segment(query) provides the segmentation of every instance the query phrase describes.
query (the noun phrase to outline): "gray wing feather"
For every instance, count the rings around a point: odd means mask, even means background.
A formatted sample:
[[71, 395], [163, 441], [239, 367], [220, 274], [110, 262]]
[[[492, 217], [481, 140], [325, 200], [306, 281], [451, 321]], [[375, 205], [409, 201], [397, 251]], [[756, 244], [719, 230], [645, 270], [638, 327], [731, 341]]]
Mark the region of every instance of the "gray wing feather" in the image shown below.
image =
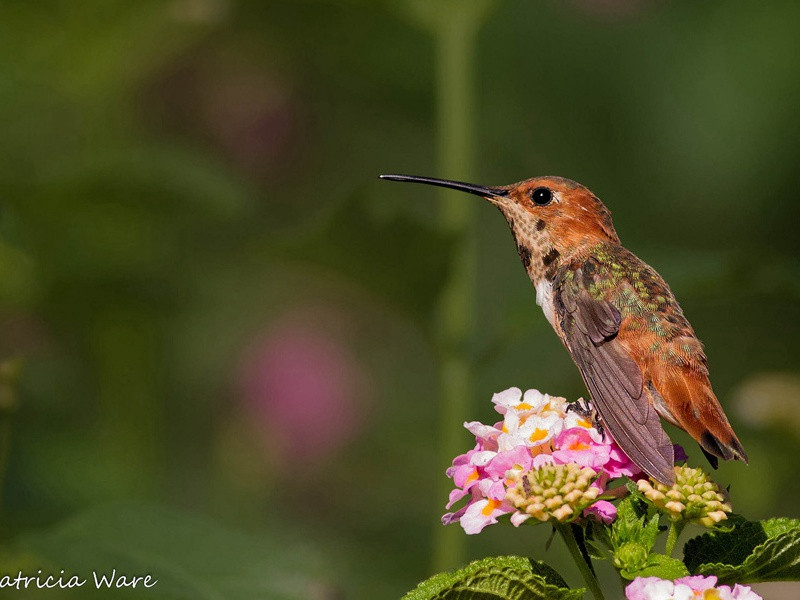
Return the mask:
[[557, 275], [554, 287], [554, 308], [564, 335], [566, 344], [583, 377], [599, 415], [612, 437], [633, 462], [655, 479], [664, 483], [672, 483], [674, 479], [674, 452], [672, 444], [661, 425], [659, 416], [643, 391], [642, 374], [640, 368], [616, 339], [621, 321], [621, 314], [611, 303], [593, 298], [579, 283], [584, 279], [579, 268], [568, 283]]

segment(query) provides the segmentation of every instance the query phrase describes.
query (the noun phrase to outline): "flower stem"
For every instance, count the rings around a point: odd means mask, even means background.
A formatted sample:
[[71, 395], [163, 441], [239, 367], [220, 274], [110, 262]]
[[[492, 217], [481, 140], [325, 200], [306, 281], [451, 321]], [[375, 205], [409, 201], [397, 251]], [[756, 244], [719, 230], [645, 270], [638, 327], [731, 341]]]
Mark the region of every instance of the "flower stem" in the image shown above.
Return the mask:
[[570, 525], [558, 523], [556, 527], [563, 539], [573, 559], [577, 565], [585, 581], [595, 600], [605, 600], [596, 577], [589, 563], [584, 557], [578, 545], [577, 541]]
[[668, 531], [665, 550], [666, 555], [672, 557], [677, 540], [686, 524], [682, 520], [677, 522], [671, 522]]
[[[442, 190], [440, 194], [439, 224], [454, 239], [448, 276], [439, 299], [436, 336], [440, 368], [440, 408], [439, 415], [442, 464], [448, 464], [457, 454], [464, 441], [462, 423], [467, 420], [473, 387], [472, 382], [473, 360], [471, 347], [474, 336], [477, 258], [478, 254], [474, 214], [478, 205], [452, 191]], [[437, 171], [444, 177], [468, 180], [474, 178], [475, 124], [473, 72], [476, 34], [486, 15], [486, 10], [461, 10], [447, 10], [449, 3], [442, 3], [432, 28], [436, 41], [436, 79]], [[433, 552], [433, 571], [450, 569], [462, 562], [464, 553], [464, 538], [460, 529], [437, 526]], [[447, 497], [451, 483], [443, 478], [439, 498]]]
[[[439, 198], [439, 225], [453, 241], [448, 276], [444, 284], [438, 306], [436, 340], [440, 377], [439, 427], [441, 443], [442, 465], [448, 464], [459, 452], [464, 440], [461, 425], [467, 419], [472, 389], [473, 351], [471, 347], [475, 336], [476, 273], [478, 252], [476, 235], [477, 229], [474, 214], [478, 204], [452, 191], [441, 190]], [[437, 174], [452, 179], [470, 180], [474, 178], [476, 121], [475, 112], [474, 58], [477, 34], [497, 0], [406, 0], [399, 4], [405, 13], [433, 35], [436, 50], [435, 65], [437, 141]], [[462, 561], [464, 553], [464, 536], [456, 527], [445, 528], [437, 524], [433, 542], [433, 571], [452, 569]], [[438, 498], [446, 498], [450, 490], [450, 482], [443, 478]]]

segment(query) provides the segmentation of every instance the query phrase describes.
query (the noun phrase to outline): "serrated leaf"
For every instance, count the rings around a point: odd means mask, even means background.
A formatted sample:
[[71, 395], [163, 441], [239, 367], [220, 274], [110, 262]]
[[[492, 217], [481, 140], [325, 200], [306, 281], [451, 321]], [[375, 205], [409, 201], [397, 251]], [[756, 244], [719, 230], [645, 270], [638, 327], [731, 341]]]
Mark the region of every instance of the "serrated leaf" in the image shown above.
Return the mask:
[[772, 538], [785, 533], [796, 531], [800, 526], [800, 520], [787, 518], [775, 518], [764, 521], [760, 521], [764, 530], [768, 537]]
[[752, 552], [754, 548], [769, 539], [761, 523], [755, 522], [743, 521], [727, 531], [712, 531], [687, 541], [684, 547], [684, 561], [691, 572], [695, 572], [702, 563], [724, 563], [730, 565], [741, 565]]
[[619, 504], [616, 518], [612, 526], [611, 536], [612, 546], [616, 549], [630, 542], [634, 542], [644, 547], [649, 551], [653, 546], [658, 532], [658, 514], [653, 515], [650, 520], [646, 520], [647, 508], [637, 499], [630, 495]]
[[647, 559], [647, 564], [642, 568], [635, 570], [622, 569], [620, 574], [627, 579], [631, 580], [637, 577], [657, 577], [672, 580], [688, 575], [689, 572], [683, 562], [678, 559], [659, 554], [650, 554]]
[[618, 547], [627, 542], [635, 539], [641, 527], [641, 522], [639, 517], [636, 513], [632, 499], [628, 497], [619, 503], [616, 518], [612, 526], [611, 540], [614, 547]]
[[641, 491], [638, 488], [637, 482], [636, 482], [631, 479], [626, 479], [625, 486], [629, 493], [629, 497], [638, 499], [643, 505], [645, 502], [645, 498]]
[[653, 548], [656, 539], [659, 533], [659, 521], [660, 515], [656, 512], [649, 520], [642, 530], [641, 536], [638, 541], [650, 550]]
[[544, 562], [531, 559], [523, 559], [527, 562], [527, 566], [533, 573], [542, 577], [547, 584], [560, 588], [569, 589], [568, 585], [566, 582], [556, 570]]
[[459, 570], [435, 575], [404, 596], [403, 600], [467, 600], [472, 599], [493, 600], [579, 600], [585, 593], [585, 588], [569, 589], [558, 573], [544, 563], [516, 556], [492, 557], [473, 562]]
[[751, 583], [770, 581], [800, 580], [800, 520], [783, 518], [759, 522], [740, 521], [729, 531], [713, 531], [688, 541], [684, 548], [684, 561], [690, 572], [707, 575], [717, 575], [721, 583]]
[[677, 573], [676, 578], [689, 573], [681, 561], [663, 555], [651, 553], [660, 529], [659, 525], [660, 515], [656, 513], [647, 518], [648, 507], [640, 500], [632, 495], [623, 500], [618, 507], [617, 518], [611, 528], [610, 538], [614, 565], [623, 577], [630, 579], [640, 576], [659, 576]]

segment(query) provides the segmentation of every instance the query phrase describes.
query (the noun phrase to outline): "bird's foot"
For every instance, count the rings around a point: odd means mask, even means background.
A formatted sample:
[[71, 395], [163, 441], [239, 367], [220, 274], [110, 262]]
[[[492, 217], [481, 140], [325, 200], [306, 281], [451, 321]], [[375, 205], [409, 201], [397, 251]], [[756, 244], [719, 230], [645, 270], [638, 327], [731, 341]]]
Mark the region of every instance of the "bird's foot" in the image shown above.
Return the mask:
[[576, 401], [569, 403], [566, 409], [566, 412], [575, 412], [580, 416], [590, 421], [601, 437], [605, 437], [604, 429], [598, 412], [584, 399], [582, 397]]
[[566, 412], [576, 412], [580, 416], [588, 419], [594, 416], [595, 411], [589, 404], [585, 399], [581, 398], [577, 400], [569, 403], [566, 409]]

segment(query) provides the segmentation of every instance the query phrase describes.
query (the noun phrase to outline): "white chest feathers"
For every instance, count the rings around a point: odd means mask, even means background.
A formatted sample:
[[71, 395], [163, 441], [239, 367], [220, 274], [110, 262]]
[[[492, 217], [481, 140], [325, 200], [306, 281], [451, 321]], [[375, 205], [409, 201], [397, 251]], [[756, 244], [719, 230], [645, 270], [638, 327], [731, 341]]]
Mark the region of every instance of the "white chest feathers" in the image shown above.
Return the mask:
[[555, 328], [555, 319], [553, 301], [552, 285], [551, 282], [543, 278], [538, 281], [535, 285], [536, 293], [536, 302], [542, 309], [549, 323]]

